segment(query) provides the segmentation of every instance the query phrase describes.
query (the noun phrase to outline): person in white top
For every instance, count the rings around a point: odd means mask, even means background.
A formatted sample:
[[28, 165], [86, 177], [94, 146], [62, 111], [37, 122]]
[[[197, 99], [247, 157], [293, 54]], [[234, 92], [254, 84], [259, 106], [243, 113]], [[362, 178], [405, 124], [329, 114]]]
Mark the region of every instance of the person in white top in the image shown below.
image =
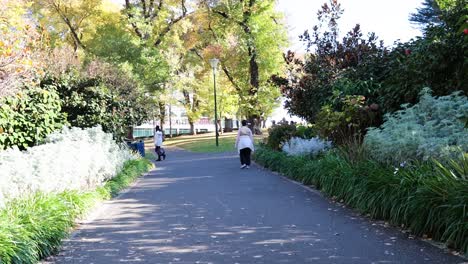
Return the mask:
[[156, 161], [161, 161], [161, 158], [162, 156], [165, 161], [166, 155], [164, 149], [162, 148], [164, 136], [159, 126], [156, 126], [154, 135], [155, 151], [158, 156], [158, 160]]
[[246, 120], [242, 120], [242, 127], [240, 127], [237, 136], [235, 146], [237, 149], [240, 156], [241, 168], [242, 169], [246, 168], [250, 168], [251, 160], [251, 153], [254, 152], [254, 141], [252, 132], [248, 126], [247, 127], [247, 122]]

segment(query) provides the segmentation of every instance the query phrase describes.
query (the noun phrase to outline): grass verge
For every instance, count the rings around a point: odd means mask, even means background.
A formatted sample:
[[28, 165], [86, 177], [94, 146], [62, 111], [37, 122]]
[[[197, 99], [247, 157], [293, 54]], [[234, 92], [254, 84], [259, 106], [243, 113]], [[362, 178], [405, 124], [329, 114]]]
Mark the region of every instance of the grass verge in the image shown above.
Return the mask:
[[351, 163], [336, 153], [330, 152], [321, 157], [313, 159], [302, 157], [292, 157], [280, 152], [274, 151], [263, 147], [258, 149], [254, 157], [257, 162], [265, 167], [283, 174], [306, 185], [313, 185], [329, 196], [350, 206], [357, 209], [362, 213], [376, 219], [384, 219], [392, 224], [403, 228], [420, 237], [426, 237], [443, 242], [449, 247], [468, 254], [468, 158], [459, 162], [444, 166], [436, 163], [428, 163], [397, 169], [369, 160]]
[[175, 146], [194, 152], [203, 153], [228, 152], [236, 151], [235, 150], [234, 146], [235, 142], [235, 137], [230, 137], [226, 138], [219, 138], [219, 146], [216, 146], [215, 139], [208, 139], [198, 140], [190, 142], [186, 142], [177, 144]]
[[[232, 152], [236, 151], [235, 146], [236, 134], [231, 134], [229, 135], [225, 135], [219, 138], [219, 146], [216, 146], [215, 138], [197, 138], [195, 137], [191, 139], [189, 138], [184, 138], [184, 140], [179, 142], [171, 142], [171, 146], [176, 146], [193, 152], [202, 153], [213, 153], [228, 152]], [[262, 141], [262, 137], [255, 137], [254, 140], [257, 145]]]
[[139, 159], [126, 162], [121, 172], [115, 177], [110, 180], [103, 186], [91, 191], [70, 191], [54, 194], [37, 193], [27, 198], [13, 201], [0, 211], [0, 263], [4, 264], [17, 263], [36, 263], [41, 259], [57, 252], [63, 239], [67, 237], [77, 218], [82, 216], [95, 204], [99, 201], [111, 198], [127, 187], [138, 177], [149, 170], [153, 165], [148, 159]]

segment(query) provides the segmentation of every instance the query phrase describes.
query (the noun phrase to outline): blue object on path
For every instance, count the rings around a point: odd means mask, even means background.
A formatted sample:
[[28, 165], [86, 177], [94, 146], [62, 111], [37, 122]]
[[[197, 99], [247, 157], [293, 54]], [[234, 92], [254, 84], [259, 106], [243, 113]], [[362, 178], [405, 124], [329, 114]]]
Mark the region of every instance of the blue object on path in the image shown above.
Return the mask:
[[136, 148], [139, 153], [142, 157], [145, 157], [145, 150], [144, 143], [141, 139], [140, 141], [135, 143], [136, 144]]

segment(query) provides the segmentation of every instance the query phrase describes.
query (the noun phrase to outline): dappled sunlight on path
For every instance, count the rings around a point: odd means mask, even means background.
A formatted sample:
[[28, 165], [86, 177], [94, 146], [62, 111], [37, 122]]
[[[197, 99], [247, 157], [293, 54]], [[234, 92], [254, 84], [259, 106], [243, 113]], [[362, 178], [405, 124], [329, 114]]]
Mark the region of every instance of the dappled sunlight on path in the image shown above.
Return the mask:
[[240, 170], [237, 156], [233, 153], [211, 154], [196, 154], [184, 151], [169, 150], [171, 159], [157, 163], [157, 168], [137, 183], [133, 188], [116, 199], [105, 204], [95, 219], [81, 226], [64, 246], [63, 251], [48, 262], [53, 263], [196, 263], [419, 263], [461, 263], [460, 259], [444, 253], [440, 250], [424, 242], [407, 239], [404, 234], [376, 223], [371, 223], [340, 205], [331, 203], [321, 196], [268, 171], [255, 166], [249, 170]]

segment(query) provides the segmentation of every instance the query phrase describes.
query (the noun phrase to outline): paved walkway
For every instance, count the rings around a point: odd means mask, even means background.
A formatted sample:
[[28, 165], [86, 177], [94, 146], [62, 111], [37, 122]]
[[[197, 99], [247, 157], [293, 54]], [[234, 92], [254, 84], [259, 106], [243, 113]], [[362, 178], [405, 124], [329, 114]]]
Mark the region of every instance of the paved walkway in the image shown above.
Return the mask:
[[199, 154], [168, 149], [168, 160], [156, 163], [158, 167], [123, 195], [103, 205], [98, 216], [94, 220], [80, 228], [65, 245], [63, 251], [49, 262], [54, 263], [84, 263], [88, 264], [127, 263], [268, 263], [288, 263], [292, 264], [309, 263], [463, 263], [462, 259], [446, 253], [430, 244], [409, 238], [400, 232], [362, 218], [349, 210], [329, 202], [319, 194], [256, 166], [248, 170], [240, 170], [237, 155], [232, 153], [218, 154]]

